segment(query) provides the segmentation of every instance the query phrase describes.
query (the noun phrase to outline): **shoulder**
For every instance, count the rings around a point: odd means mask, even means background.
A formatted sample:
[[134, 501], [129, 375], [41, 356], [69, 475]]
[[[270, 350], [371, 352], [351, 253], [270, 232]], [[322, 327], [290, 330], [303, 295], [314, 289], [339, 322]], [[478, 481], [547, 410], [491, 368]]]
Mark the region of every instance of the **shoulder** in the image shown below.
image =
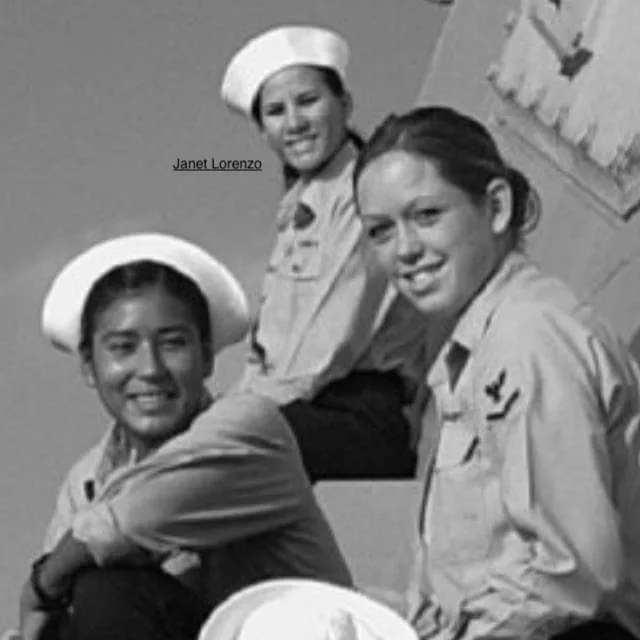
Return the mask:
[[583, 342], [588, 339], [591, 329], [581, 316], [580, 310], [583, 306], [575, 294], [559, 279], [532, 271], [529, 278], [520, 281], [519, 286], [511, 290], [501, 302], [492, 315], [487, 326], [487, 337], [491, 343], [498, 342], [513, 353], [533, 354], [539, 353], [558, 340], [562, 342]]
[[80, 503], [86, 499], [84, 487], [87, 481], [95, 480], [96, 470], [103, 454], [104, 446], [104, 440], [100, 441], [76, 460], [72, 465], [65, 476], [62, 484], [60, 490], [71, 496], [75, 503]]
[[498, 379], [501, 371], [507, 371], [513, 380], [518, 380], [525, 386], [549, 388], [552, 384], [561, 389], [582, 389], [584, 393], [607, 397], [612, 395], [615, 390], [630, 390], [638, 386], [638, 367], [628, 349], [592, 307], [578, 300], [570, 290], [554, 279], [543, 280], [535, 293], [544, 295], [520, 295], [502, 305], [493, 316], [484, 342], [480, 368], [491, 380]]
[[242, 392], [235, 392], [224, 396], [215, 402], [209, 410], [213, 416], [222, 420], [239, 423], [245, 426], [254, 425], [264, 426], [268, 422], [283, 420], [276, 403], [263, 396]]
[[247, 444], [260, 442], [264, 443], [268, 442], [291, 446], [292, 436], [287, 423], [276, 403], [266, 397], [251, 393], [237, 392], [221, 397], [205, 412], [199, 416], [191, 430], [201, 434], [213, 436], [218, 443], [238, 444], [242, 443]]
[[104, 450], [104, 442], [101, 440], [77, 459], [70, 468], [67, 475], [68, 479], [76, 480], [80, 479], [85, 480], [93, 477]]

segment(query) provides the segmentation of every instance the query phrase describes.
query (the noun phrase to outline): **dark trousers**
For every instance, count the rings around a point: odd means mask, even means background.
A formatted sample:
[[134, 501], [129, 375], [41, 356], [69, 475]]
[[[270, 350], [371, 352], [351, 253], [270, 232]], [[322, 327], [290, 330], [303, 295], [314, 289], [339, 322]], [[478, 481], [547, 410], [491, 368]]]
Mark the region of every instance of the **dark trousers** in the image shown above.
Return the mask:
[[560, 634], [553, 636], [553, 640], [639, 640], [623, 627], [613, 622], [608, 622], [592, 621], [578, 626]]
[[72, 612], [57, 637], [63, 640], [195, 640], [202, 625], [209, 613], [209, 608], [199, 601], [198, 596], [175, 579], [156, 568], [123, 568], [89, 570], [79, 575], [74, 586]]
[[355, 372], [341, 380], [329, 384], [312, 401], [298, 400], [280, 408], [295, 434], [307, 473], [312, 482], [330, 479], [356, 479], [411, 478], [415, 475], [416, 457], [410, 445], [410, 425], [403, 411], [405, 394], [403, 382], [396, 373], [368, 372]]

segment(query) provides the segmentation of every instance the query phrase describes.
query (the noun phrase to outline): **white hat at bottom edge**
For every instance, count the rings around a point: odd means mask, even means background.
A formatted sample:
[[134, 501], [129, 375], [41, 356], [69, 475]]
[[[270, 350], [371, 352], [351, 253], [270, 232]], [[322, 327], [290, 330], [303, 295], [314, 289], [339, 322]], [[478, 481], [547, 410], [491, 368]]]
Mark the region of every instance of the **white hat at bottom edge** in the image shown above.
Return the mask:
[[275, 579], [258, 583], [240, 591], [230, 597], [214, 610], [200, 631], [199, 640], [419, 640], [415, 630], [394, 610], [354, 590], [311, 579]]

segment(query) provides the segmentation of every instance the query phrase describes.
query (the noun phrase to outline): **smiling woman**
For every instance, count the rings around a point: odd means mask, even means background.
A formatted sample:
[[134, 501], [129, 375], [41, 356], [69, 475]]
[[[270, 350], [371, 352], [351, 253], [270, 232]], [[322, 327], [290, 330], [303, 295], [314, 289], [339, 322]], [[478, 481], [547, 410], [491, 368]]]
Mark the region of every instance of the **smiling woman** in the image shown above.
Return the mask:
[[84, 379], [95, 390], [112, 424], [103, 439], [72, 466], [61, 488], [45, 542], [45, 554], [35, 561], [21, 596], [21, 640], [68, 638], [94, 640], [130, 637], [159, 640], [192, 640], [211, 607], [236, 589], [269, 576], [311, 576], [349, 586], [350, 574], [310, 488], [292, 436], [275, 406], [253, 396], [235, 396], [213, 403], [204, 384], [213, 370], [215, 355], [247, 334], [249, 319], [247, 300], [238, 282], [211, 254], [179, 238], [157, 234], [135, 234], [97, 244], [70, 262], [53, 282], [43, 308], [43, 331], [57, 347], [78, 355]]
[[425, 495], [418, 517], [420, 537], [412, 594], [412, 620], [422, 638], [485, 638], [625, 639], [640, 637], [640, 559], [635, 541], [640, 538], [640, 370], [626, 347], [596, 314], [559, 281], [543, 274], [525, 254], [522, 239], [537, 221], [536, 198], [526, 176], [505, 162], [489, 131], [478, 121], [447, 107], [429, 107], [390, 117], [377, 128], [360, 155], [354, 173], [358, 204], [375, 255], [403, 295], [431, 322], [436, 317], [449, 333], [427, 376], [435, 404], [438, 444], [427, 473]]
[[361, 223], [355, 211], [351, 175], [361, 138], [349, 126], [353, 104], [346, 84], [347, 44], [336, 32], [316, 27], [287, 26], [274, 29], [250, 39], [232, 58], [223, 77], [221, 92], [226, 104], [255, 124], [282, 164], [286, 191], [277, 214], [277, 235], [264, 280], [249, 356], [240, 388], [276, 401], [295, 434], [311, 480], [343, 478], [412, 477], [415, 463], [411, 427], [404, 414], [422, 380], [423, 353], [414, 347], [424, 332], [422, 318], [389, 287], [383, 272], [368, 258]]

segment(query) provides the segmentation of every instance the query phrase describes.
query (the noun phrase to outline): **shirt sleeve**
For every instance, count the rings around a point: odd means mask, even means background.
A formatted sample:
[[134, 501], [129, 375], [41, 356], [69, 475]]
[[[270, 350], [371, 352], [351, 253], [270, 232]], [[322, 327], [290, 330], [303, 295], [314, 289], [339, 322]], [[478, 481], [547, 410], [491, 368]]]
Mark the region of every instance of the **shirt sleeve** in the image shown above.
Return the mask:
[[49, 552], [54, 548], [71, 526], [73, 517], [77, 510], [74, 501], [71, 488], [71, 481], [68, 475], [59, 490], [57, 497], [55, 510], [47, 528], [44, 540], [44, 551]]
[[556, 318], [534, 309], [518, 316], [519, 323], [503, 335], [496, 358], [496, 370], [506, 371], [505, 397], [516, 397], [501, 426], [496, 422], [492, 428], [505, 428], [500, 446], [504, 453], [500, 472], [502, 505], [526, 552], [500, 556], [500, 561], [490, 562], [482, 590], [466, 598], [453, 625], [458, 631], [454, 634], [444, 629], [441, 638], [456, 637], [466, 640], [513, 638], [528, 640], [547, 638], [595, 615], [607, 594], [613, 593], [623, 575], [623, 555], [616, 511], [612, 499], [612, 466], [606, 441], [612, 425], [609, 417], [618, 411], [614, 406], [626, 394], [612, 360], [599, 341], [570, 318]]
[[134, 545], [162, 555], [180, 549], [199, 551], [284, 526], [299, 516], [301, 503], [311, 496], [301, 464], [293, 453], [295, 445], [275, 405], [255, 396], [236, 395], [220, 400], [198, 418], [189, 431], [175, 438], [137, 465], [114, 476], [97, 499], [97, 504], [75, 517], [72, 534], [87, 545], [99, 565], [109, 564], [130, 553]]

